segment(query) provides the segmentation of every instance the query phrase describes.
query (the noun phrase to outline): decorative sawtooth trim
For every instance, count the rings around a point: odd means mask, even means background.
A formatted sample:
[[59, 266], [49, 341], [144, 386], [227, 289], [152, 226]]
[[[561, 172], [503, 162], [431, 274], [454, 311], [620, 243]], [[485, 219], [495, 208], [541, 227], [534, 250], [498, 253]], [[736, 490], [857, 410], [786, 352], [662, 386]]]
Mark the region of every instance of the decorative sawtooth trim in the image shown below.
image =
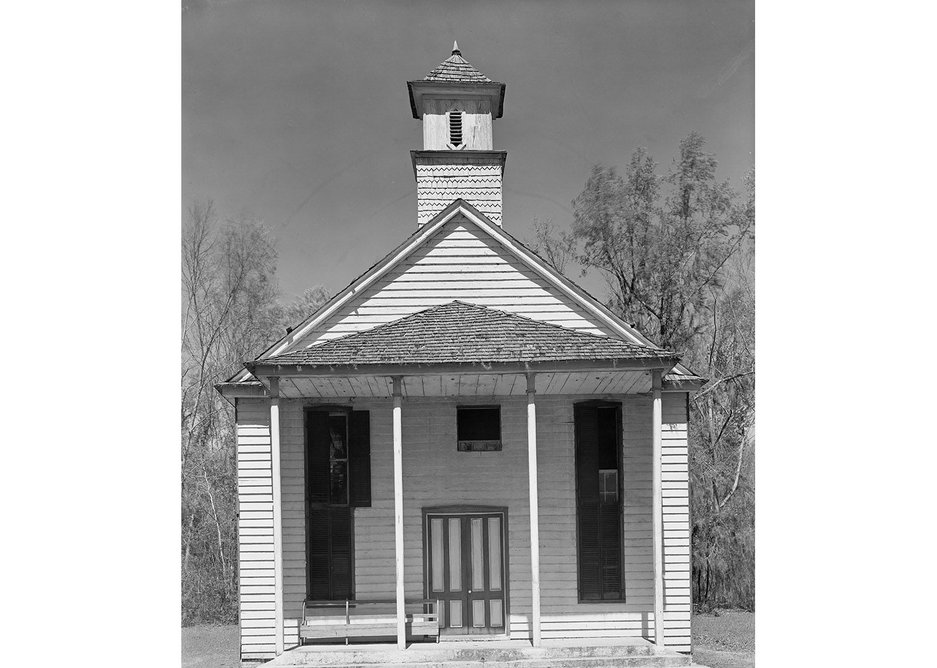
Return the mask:
[[495, 175], [499, 176], [503, 173], [500, 165], [493, 165], [488, 161], [468, 159], [466, 164], [438, 163], [434, 164], [419, 163], [416, 167], [417, 175], [426, 174], [433, 175], [445, 172], [463, 172], [468, 171], [475, 172], [475, 175]]
[[[435, 210], [418, 211], [418, 218], [430, 220], [438, 214], [439, 212]], [[494, 222], [498, 222], [502, 219], [502, 215], [501, 211], [493, 211], [489, 212], [485, 212], [486, 216]]]
[[444, 184], [449, 185], [453, 183], [491, 184], [500, 185], [502, 180], [500, 176], [480, 177], [474, 177], [461, 176], [452, 178], [440, 177], [421, 177], [417, 180], [419, 184]]
[[497, 189], [488, 189], [484, 190], [480, 189], [460, 188], [452, 188], [424, 188], [418, 189], [420, 193], [428, 199], [438, 199], [450, 193], [458, 193], [467, 195], [462, 199], [468, 199], [472, 197], [480, 197], [484, 198], [495, 197], [501, 198], [501, 190]]
[[[442, 205], [438, 209], [441, 211], [451, 204], [455, 200], [460, 199], [456, 196], [449, 199], [435, 198], [424, 198], [420, 199], [420, 208], [438, 205]], [[464, 200], [477, 209], [497, 207], [501, 207], [501, 198], [495, 199]]]

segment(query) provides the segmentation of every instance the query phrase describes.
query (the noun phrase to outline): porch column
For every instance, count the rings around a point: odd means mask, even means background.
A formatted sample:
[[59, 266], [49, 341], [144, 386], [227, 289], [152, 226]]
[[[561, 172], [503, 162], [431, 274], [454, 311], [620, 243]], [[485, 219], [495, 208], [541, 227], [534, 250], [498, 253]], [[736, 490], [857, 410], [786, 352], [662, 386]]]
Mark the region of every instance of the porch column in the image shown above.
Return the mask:
[[393, 378], [393, 441], [394, 477], [395, 539], [396, 608], [397, 630], [397, 647], [402, 650], [406, 648], [405, 591], [404, 584], [404, 544], [403, 499], [402, 449], [402, 402], [401, 377], [397, 376]]
[[271, 466], [272, 474], [273, 525], [274, 592], [275, 638], [275, 655], [281, 655], [284, 650], [284, 640], [283, 627], [284, 623], [282, 557], [282, 514], [281, 491], [280, 431], [279, 410], [279, 377], [270, 377], [270, 384], [271, 401], [270, 406]]
[[535, 396], [536, 392], [535, 379], [535, 373], [527, 374], [527, 410], [529, 497], [531, 574], [532, 602], [532, 644], [536, 647], [541, 645], [541, 607], [539, 557], [539, 516], [537, 450], [536, 410]]
[[662, 446], [662, 381], [661, 370], [652, 370], [652, 433], [653, 445], [652, 466], [653, 474], [652, 479], [653, 529], [652, 533], [653, 547], [654, 582], [654, 643], [661, 647], [664, 642], [664, 605], [662, 543]]

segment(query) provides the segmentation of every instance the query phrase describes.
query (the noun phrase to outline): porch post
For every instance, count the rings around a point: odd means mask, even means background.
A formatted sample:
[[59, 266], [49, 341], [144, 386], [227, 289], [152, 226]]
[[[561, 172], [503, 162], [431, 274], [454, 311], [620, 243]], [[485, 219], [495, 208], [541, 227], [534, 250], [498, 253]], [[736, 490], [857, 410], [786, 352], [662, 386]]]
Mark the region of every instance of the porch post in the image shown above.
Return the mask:
[[653, 529], [652, 533], [654, 570], [654, 643], [659, 646], [664, 645], [664, 607], [662, 543], [662, 429], [662, 384], [661, 369], [652, 370], [652, 433], [653, 445], [652, 466], [653, 474], [652, 479]]
[[536, 392], [535, 374], [531, 373], [527, 375], [527, 410], [529, 499], [530, 533], [532, 616], [532, 643], [535, 648], [541, 645], [541, 609], [539, 555], [539, 516], [537, 450], [536, 410], [535, 396]]
[[395, 376], [393, 380], [393, 441], [394, 477], [395, 539], [396, 609], [397, 631], [397, 647], [402, 650], [406, 648], [406, 633], [404, 571], [404, 545], [403, 500], [402, 450], [402, 402], [401, 377]]
[[284, 650], [284, 640], [283, 627], [284, 623], [282, 557], [282, 518], [280, 440], [279, 401], [279, 377], [270, 377], [270, 391], [271, 397], [270, 414], [271, 456], [273, 515], [273, 542], [274, 580], [275, 654], [280, 655]]

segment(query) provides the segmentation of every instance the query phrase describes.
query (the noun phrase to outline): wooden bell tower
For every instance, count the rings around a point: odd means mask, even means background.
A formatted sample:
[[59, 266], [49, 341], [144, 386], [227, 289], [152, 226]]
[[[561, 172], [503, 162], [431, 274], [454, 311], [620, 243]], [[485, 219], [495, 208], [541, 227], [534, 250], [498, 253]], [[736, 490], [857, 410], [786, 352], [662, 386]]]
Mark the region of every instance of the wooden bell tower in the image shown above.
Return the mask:
[[502, 225], [502, 185], [506, 151], [493, 151], [492, 132], [493, 119], [502, 117], [505, 84], [492, 81], [462, 57], [458, 44], [454, 43], [451, 55], [423, 79], [408, 82], [409, 96], [413, 117], [423, 121], [423, 150], [410, 151], [417, 185], [418, 211], [418, 226], [422, 226], [456, 199], [463, 198], [498, 225]]

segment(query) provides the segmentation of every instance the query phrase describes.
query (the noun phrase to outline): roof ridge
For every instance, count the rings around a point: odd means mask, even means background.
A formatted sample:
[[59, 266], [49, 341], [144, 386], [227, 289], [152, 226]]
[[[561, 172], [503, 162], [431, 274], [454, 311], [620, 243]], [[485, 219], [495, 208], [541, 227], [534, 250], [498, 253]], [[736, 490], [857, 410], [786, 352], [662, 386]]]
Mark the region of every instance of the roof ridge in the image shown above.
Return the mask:
[[[597, 341], [612, 341], [633, 349], [652, 351], [656, 353], [675, 354], [671, 351], [642, 345], [614, 337], [576, 330], [550, 322], [537, 320], [523, 315], [455, 299], [401, 317], [395, 320], [368, 329], [355, 332], [295, 351], [316, 349], [317, 350], [328, 349], [332, 344], [339, 345], [353, 344], [356, 339], [378, 335], [383, 331], [393, 326], [397, 326], [407, 320], [422, 320], [437, 311], [456, 305], [487, 314], [500, 319], [513, 320], [545, 329], [551, 329], [572, 337], [580, 337]], [[275, 362], [278, 356], [272, 356], [265, 361]], [[293, 353], [283, 353], [288, 355]]]

